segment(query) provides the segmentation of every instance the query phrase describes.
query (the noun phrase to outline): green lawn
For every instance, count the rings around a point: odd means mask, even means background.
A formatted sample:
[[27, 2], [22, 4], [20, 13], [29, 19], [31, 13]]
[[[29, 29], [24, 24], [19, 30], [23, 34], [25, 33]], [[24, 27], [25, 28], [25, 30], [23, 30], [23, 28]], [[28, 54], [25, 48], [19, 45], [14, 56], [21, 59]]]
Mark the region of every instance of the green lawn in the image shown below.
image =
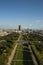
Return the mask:
[[[28, 45], [20, 44], [22, 45], [18, 45], [16, 52], [12, 61], [11, 65], [33, 65], [33, 64], [30, 52], [28, 48]], [[27, 60], [29, 61], [24, 61]]]

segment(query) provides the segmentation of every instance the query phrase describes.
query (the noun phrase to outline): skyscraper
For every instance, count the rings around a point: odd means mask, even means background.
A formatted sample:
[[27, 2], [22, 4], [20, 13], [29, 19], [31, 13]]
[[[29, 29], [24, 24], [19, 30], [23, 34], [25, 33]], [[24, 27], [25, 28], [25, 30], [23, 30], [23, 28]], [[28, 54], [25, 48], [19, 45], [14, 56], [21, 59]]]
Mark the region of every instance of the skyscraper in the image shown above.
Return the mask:
[[19, 30], [21, 30], [21, 25], [19, 25]]

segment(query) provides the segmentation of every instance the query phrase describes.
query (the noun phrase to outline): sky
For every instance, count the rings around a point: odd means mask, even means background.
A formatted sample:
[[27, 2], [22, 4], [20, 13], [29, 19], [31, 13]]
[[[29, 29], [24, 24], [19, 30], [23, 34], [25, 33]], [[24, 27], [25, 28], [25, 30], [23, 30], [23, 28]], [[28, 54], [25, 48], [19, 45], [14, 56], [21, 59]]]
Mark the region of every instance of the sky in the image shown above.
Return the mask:
[[43, 29], [43, 0], [0, 0], [0, 28], [18, 28], [18, 25], [21, 25], [22, 28], [37, 29]]

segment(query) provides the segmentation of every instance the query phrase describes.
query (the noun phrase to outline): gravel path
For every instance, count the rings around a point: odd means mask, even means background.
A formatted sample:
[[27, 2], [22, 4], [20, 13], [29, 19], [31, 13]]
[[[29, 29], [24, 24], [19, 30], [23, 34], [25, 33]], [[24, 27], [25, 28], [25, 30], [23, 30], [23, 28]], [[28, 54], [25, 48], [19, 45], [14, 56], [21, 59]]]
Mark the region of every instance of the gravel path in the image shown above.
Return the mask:
[[11, 53], [10, 57], [9, 57], [7, 65], [11, 65], [11, 62], [14, 56], [17, 46], [17, 44], [16, 44], [12, 52]]
[[19, 41], [21, 37], [21, 34], [16, 42], [16, 44], [12, 52], [11, 51], [11, 55], [9, 56], [7, 65], [11, 65], [11, 63], [15, 54], [16, 48], [17, 50], [17, 45], [18, 45], [17, 41]]
[[38, 65], [38, 64], [35, 57], [33, 53], [30, 45], [29, 44], [29, 48], [32, 58], [32, 59], [34, 63], [34, 65]]

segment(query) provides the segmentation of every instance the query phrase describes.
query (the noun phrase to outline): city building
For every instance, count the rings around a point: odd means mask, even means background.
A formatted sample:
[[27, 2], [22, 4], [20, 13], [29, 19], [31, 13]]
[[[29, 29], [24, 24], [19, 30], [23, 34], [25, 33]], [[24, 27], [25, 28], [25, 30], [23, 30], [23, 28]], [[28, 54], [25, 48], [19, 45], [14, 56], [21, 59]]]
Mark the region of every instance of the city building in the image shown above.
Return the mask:
[[21, 25], [19, 25], [19, 32], [21, 29]]

